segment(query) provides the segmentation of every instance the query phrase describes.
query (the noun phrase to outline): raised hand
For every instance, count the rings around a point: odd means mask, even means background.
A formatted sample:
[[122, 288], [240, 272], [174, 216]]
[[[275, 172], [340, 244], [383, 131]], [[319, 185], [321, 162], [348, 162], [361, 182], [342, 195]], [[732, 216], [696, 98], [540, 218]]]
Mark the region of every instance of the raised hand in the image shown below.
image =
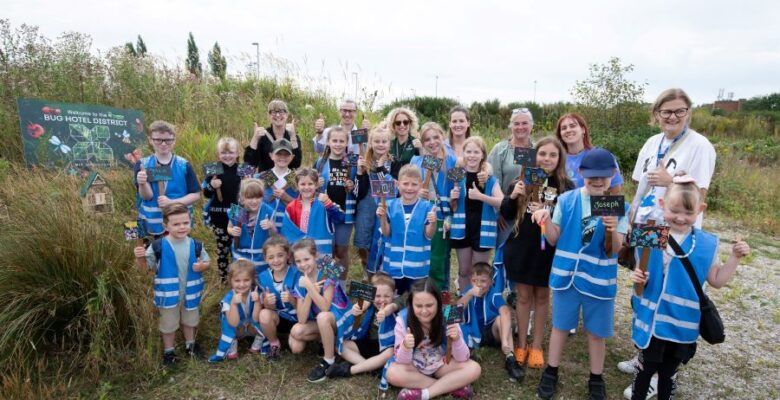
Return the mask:
[[138, 246], [134, 248], [134, 255], [136, 258], [140, 258], [145, 257], [145, 248], [142, 246]]
[[143, 168], [143, 166], [137, 174], [136, 178], [136, 182], [140, 185], [148, 183], [148, 177], [147, 172]]
[[474, 182], [473, 184], [472, 182], [472, 187], [468, 189], [468, 198], [472, 200], [479, 200], [481, 201], [484, 196], [479, 189], [476, 184], [476, 182]]
[[324, 116], [320, 112], [319, 117], [315, 122], [315, 126], [314, 126], [316, 134], [321, 134], [324, 130], [326, 122]]
[[415, 340], [414, 336], [411, 332], [410, 328], [406, 327], [406, 333], [403, 340], [402, 344], [406, 350], [410, 350], [414, 349], [415, 345]]
[[256, 302], [260, 301], [260, 298], [259, 287], [256, 287], [254, 291], [251, 292], [251, 298], [252, 302]]
[[254, 125], [253, 134], [256, 138], [260, 139], [259, 138], [268, 134], [267, 130], [263, 127], [259, 126], [255, 121]]
[[267, 230], [273, 227], [273, 223], [266, 217], [266, 218], [261, 221], [260, 220], [260, 225], [261, 229], [266, 230]]
[[451, 324], [447, 326], [447, 336], [450, 340], [454, 341], [458, 340], [460, 336], [460, 332], [459, 325], [457, 324]]
[[221, 187], [222, 183], [222, 182], [219, 178], [215, 177], [210, 181], [210, 186], [215, 189], [219, 189]]

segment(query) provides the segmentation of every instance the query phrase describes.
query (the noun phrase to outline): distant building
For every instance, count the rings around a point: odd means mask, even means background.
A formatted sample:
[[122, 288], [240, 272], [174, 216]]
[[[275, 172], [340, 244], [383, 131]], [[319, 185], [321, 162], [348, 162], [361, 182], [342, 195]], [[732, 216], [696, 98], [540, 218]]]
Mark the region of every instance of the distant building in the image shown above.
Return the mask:
[[715, 101], [712, 107], [713, 110], [717, 109], [722, 110], [728, 112], [741, 112], [743, 103], [747, 99], [740, 99], [738, 100], [721, 100]]

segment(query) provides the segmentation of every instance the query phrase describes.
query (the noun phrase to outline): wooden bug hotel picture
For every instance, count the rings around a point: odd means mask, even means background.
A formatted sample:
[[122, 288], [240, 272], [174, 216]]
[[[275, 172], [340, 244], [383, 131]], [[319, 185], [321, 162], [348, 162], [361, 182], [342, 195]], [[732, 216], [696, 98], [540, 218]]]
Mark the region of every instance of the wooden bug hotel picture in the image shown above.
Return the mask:
[[113, 213], [114, 209], [112, 192], [104, 178], [97, 172], [91, 172], [80, 191], [80, 196], [82, 200], [82, 206], [85, 212], [98, 213]]

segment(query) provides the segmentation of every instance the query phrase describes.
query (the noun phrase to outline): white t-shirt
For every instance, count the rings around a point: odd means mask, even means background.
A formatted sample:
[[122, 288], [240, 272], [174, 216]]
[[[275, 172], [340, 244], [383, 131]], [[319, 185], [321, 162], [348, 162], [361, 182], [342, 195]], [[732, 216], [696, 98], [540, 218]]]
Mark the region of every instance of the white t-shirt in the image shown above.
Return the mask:
[[[664, 196], [667, 187], [649, 187], [647, 183], [647, 172], [654, 170], [658, 162], [659, 143], [662, 154], [673, 141], [666, 139], [662, 132], [648, 139], [640, 151], [631, 178], [639, 182], [636, 195], [632, 205], [636, 212], [635, 220], [632, 222], [644, 223], [649, 219], [654, 219], [657, 224], [663, 222], [663, 211], [657, 201]], [[715, 149], [706, 137], [689, 128], [684, 136], [669, 152], [666, 157], [666, 169], [672, 177], [677, 171], [684, 171], [694, 179], [700, 188], [708, 189], [714, 172], [716, 157]], [[697, 217], [695, 227], [701, 228], [703, 213]]]

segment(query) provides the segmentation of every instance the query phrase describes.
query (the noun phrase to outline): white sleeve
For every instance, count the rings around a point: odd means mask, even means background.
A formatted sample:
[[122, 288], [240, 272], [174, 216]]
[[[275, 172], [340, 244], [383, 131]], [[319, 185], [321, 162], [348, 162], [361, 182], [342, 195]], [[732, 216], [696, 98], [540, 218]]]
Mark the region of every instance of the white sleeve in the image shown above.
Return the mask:
[[656, 135], [648, 139], [645, 143], [640, 151], [638, 156], [636, 162], [632, 175], [632, 179], [635, 181], [640, 181], [642, 176], [644, 175], [644, 169], [646, 160], [652, 155], [649, 154], [652, 150], [653, 145], [651, 144], [658, 135]]
[[689, 165], [689, 170], [686, 172], [693, 177], [700, 188], [708, 189], [714, 172], [716, 160], [716, 153], [713, 146], [706, 138], [702, 137], [700, 142], [697, 146]]

